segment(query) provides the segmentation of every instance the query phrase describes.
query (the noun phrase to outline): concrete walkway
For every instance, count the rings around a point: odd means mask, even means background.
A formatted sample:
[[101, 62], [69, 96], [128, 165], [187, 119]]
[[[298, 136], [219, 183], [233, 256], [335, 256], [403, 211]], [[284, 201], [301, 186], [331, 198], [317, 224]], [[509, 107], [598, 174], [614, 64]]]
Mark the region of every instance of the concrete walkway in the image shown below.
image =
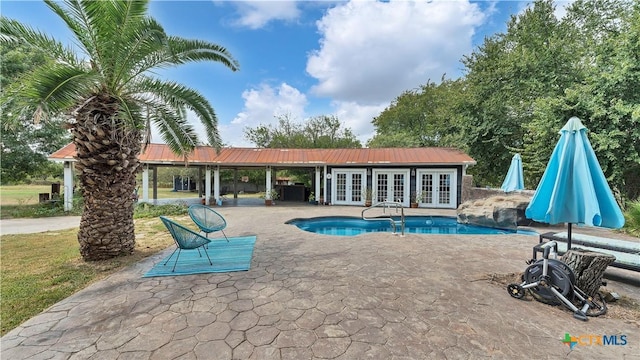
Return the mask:
[[[228, 219], [228, 236], [258, 235], [250, 271], [142, 279], [143, 274], [172, 250], [165, 251], [96, 283], [53, 306], [2, 337], [2, 359], [399, 359], [508, 359], [529, 358], [552, 359], [640, 359], [640, 318], [617, 319], [607, 315], [582, 322], [574, 319], [569, 311], [527, 299], [512, 299], [504, 287], [485, 280], [492, 275], [523, 272], [537, 238], [523, 235], [408, 235], [401, 237], [386, 233], [347, 237], [324, 236], [305, 232], [283, 222], [298, 217], [341, 215], [359, 216], [362, 208], [329, 206], [224, 207], [217, 209]], [[584, 341], [572, 350], [562, 341], [567, 334], [586, 340], [589, 336], [616, 335], [619, 342], [625, 335], [626, 345], [589, 345]], [[610, 281], [607, 287], [640, 302], [638, 286]], [[431, 214], [435, 212], [410, 209], [410, 214]], [[622, 277], [638, 275], [616, 269]]]
[[80, 216], [63, 216], [59, 217], [33, 218], [4, 219], [0, 220], [0, 235], [37, 233], [41, 232], [61, 230], [71, 228], [78, 227], [80, 222]]

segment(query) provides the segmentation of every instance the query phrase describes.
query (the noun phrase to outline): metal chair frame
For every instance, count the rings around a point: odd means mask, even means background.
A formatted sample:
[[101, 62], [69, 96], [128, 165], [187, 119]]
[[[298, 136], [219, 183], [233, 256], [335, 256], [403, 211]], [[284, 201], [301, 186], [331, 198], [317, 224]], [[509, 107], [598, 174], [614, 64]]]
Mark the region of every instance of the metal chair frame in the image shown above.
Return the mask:
[[189, 207], [188, 212], [191, 218], [201, 231], [205, 233], [208, 239], [209, 234], [214, 232], [221, 231], [228, 243], [230, 241], [224, 231], [227, 226], [227, 223], [223, 216], [214, 210], [207, 206], [197, 204], [199, 205], [193, 205]]
[[177, 247], [167, 259], [163, 265], [166, 265], [176, 252], [178, 252], [172, 270], [174, 273], [180, 254], [181, 250], [188, 250], [197, 249], [201, 257], [200, 248], [202, 247], [210, 264], [213, 265], [205, 246], [212, 241], [196, 232], [169, 219], [161, 215], [160, 218], [171, 234]]

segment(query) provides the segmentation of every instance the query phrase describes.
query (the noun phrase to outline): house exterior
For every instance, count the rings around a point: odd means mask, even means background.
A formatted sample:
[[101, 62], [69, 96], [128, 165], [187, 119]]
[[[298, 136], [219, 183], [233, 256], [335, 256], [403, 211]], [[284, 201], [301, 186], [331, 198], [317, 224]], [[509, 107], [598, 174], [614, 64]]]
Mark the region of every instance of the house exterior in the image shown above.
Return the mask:
[[[308, 169], [315, 173], [313, 190], [318, 200], [321, 196], [326, 204], [341, 205], [364, 205], [367, 192], [373, 193], [373, 202], [394, 201], [408, 207], [412, 198], [416, 193], [421, 199], [419, 206], [429, 208], [455, 208], [460, 204], [463, 184], [462, 179], [468, 167], [477, 163], [462, 151], [451, 148], [393, 148], [313, 149], [231, 148], [224, 148], [217, 152], [213, 147], [199, 146], [186, 159], [189, 165], [201, 167], [205, 174], [205, 203], [215, 203], [220, 197], [219, 170], [224, 169], [253, 169], [262, 168], [266, 170], [266, 189], [272, 189], [272, 171], [289, 168]], [[185, 166], [185, 158], [173, 154], [165, 144], [150, 144], [139, 157], [143, 167], [142, 201], [149, 201], [149, 172], [161, 166]], [[48, 157], [53, 161], [65, 162], [65, 189], [72, 185], [72, 171], [76, 146], [69, 144]], [[213, 199], [208, 198], [213, 194]]]

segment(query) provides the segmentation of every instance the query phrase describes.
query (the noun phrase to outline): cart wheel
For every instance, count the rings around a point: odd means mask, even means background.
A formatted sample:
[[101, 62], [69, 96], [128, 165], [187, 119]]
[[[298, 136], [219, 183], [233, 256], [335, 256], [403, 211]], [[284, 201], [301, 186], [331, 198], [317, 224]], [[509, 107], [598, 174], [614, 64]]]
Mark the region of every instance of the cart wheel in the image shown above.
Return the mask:
[[516, 284], [509, 284], [507, 288], [508, 291], [510, 295], [511, 296], [517, 299], [520, 299], [524, 297], [525, 293], [524, 289], [520, 285]]
[[607, 308], [605, 300], [603, 295], [599, 292], [592, 298], [588, 299], [589, 308], [587, 309], [586, 314], [588, 316], [594, 317], [602, 315], [607, 312]]
[[524, 277], [527, 284], [533, 283], [543, 279], [547, 282], [546, 287], [542, 285], [530, 288], [530, 292], [535, 299], [546, 304], [557, 305], [561, 303], [550, 289], [551, 285], [566, 298], [571, 301], [573, 297], [573, 281], [575, 278], [571, 270], [562, 263], [558, 261], [553, 261], [550, 259], [548, 263], [548, 273], [545, 279], [543, 275], [543, 262], [539, 261], [531, 265], [525, 270]]

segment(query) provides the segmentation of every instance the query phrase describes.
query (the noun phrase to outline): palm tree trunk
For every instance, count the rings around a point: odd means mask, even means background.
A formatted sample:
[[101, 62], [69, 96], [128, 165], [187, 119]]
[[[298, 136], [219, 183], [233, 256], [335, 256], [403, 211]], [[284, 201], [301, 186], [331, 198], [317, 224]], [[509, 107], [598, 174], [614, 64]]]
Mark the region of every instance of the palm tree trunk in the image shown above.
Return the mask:
[[140, 164], [138, 158], [141, 147], [140, 130], [127, 128], [118, 117], [118, 108], [115, 99], [98, 95], [81, 107], [76, 116], [76, 123], [71, 126], [77, 153], [77, 168], [84, 199], [84, 207], [78, 237], [82, 257], [87, 261], [102, 260], [133, 253], [135, 245], [135, 237], [133, 215], [135, 200], [136, 174]]

